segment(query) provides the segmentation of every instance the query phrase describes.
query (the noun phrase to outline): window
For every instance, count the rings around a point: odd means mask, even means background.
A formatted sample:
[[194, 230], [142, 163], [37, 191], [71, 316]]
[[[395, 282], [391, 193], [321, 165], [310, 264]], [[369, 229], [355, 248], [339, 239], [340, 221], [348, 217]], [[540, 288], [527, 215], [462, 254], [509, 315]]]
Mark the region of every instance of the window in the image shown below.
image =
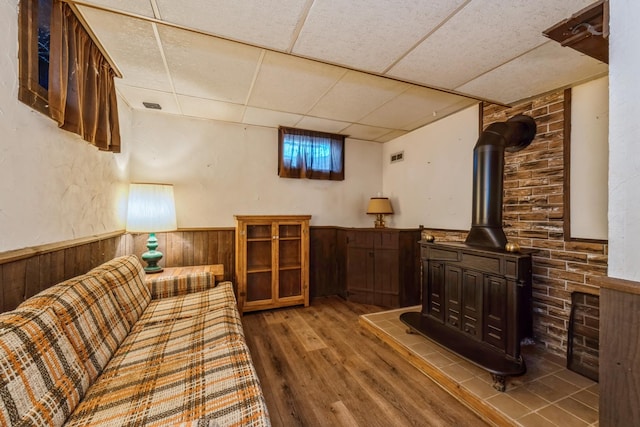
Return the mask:
[[77, 134], [101, 150], [120, 152], [120, 139], [114, 77], [116, 72], [102, 53], [99, 47], [91, 38], [69, 4], [58, 0], [21, 0], [19, 12], [19, 100], [55, 120], [60, 128]]
[[50, 41], [50, 21], [52, 10], [52, 0], [43, 0], [33, 1], [21, 0], [20, 5], [19, 31], [20, 88], [18, 98], [23, 102], [42, 113], [48, 115], [48, 92]]
[[341, 135], [291, 128], [279, 127], [279, 155], [278, 176], [289, 178], [302, 178], [328, 180], [344, 180], [344, 145], [345, 137]]

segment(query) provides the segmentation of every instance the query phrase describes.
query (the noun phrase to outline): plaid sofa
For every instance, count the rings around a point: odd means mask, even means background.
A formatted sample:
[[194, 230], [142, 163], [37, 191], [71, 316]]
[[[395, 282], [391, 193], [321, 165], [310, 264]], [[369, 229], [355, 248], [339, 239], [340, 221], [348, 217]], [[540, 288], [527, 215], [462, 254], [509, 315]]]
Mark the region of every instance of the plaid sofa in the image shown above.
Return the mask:
[[114, 259], [85, 274], [58, 284], [30, 298], [13, 311], [0, 315], [0, 426], [269, 426], [270, 422], [260, 385], [247, 348], [231, 282], [216, 283], [209, 273], [155, 279], [147, 284], [143, 267], [134, 255]]

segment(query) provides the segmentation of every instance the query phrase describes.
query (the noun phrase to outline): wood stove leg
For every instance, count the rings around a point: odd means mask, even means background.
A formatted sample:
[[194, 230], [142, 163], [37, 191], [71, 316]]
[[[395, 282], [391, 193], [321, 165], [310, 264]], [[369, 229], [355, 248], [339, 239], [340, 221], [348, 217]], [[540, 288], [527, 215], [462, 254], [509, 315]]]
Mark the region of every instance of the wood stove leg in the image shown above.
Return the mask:
[[493, 388], [497, 390], [497, 391], [504, 392], [506, 389], [506, 377], [502, 375], [490, 374], [492, 375], [493, 383]]

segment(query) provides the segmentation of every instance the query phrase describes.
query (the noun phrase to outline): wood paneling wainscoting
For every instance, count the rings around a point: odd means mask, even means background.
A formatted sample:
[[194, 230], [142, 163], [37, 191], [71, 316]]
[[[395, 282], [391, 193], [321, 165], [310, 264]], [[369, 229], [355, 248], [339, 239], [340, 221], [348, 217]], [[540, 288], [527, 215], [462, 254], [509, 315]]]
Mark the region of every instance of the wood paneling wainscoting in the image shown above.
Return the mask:
[[0, 254], [0, 312], [12, 310], [29, 297], [55, 284], [84, 273], [96, 266], [121, 254], [127, 253], [124, 247], [123, 230], [112, 233], [80, 239], [18, 250]]
[[[121, 230], [106, 234], [8, 252], [0, 253], [0, 312], [12, 310], [27, 298], [55, 284], [86, 272], [104, 262], [118, 256], [130, 254], [139, 255], [146, 251], [147, 234], [129, 234]], [[182, 229], [174, 232], [156, 233], [160, 250], [165, 256], [159, 264], [166, 267], [219, 264], [223, 264], [225, 269], [224, 280], [235, 281], [235, 227], [224, 228]], [[335, 295], [346, 296], [346, 232], [354, 229], [332, 226], [310, 227], [310, 298]]]

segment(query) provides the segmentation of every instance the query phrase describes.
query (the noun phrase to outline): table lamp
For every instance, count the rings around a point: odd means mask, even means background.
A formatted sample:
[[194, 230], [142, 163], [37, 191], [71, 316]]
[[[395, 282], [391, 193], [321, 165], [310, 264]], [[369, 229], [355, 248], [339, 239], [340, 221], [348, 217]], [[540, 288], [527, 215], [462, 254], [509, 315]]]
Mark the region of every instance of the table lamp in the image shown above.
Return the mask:
[[173, 189], [173, 185], [159, 184], [134, 183], [130, 184], [129, 192], [126, 228], [128, 232], [137, 233], [150, 233], [147, 242], [147, 252], [143, 253], [141, 257], [148, 265], [143, 269], [148, 273], [158, 273], [164, 269], [157, 264], [163, 257], [163, 253], [157, 250], [158, 242], [155, 233], [177, 230], [177, 224]]
[[376, 215], [375, 228], [385, 228], [384, 215], [393, 214], [393, 209], [390, 200], [386, 197], [372, 197], [369, 202], [367, 212], [367, 214], [371, 214]]

